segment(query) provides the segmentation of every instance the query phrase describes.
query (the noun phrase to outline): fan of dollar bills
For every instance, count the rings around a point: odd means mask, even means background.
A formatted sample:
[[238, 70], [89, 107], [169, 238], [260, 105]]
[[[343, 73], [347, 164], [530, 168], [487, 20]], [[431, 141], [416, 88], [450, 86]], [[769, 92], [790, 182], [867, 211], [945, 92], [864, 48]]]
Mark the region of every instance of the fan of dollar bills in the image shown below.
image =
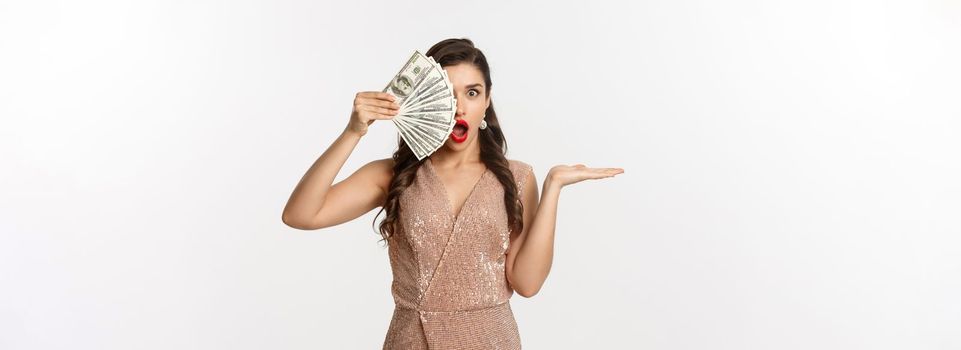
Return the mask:
[[383, 90], [395, 96], [400, 109], [392, 119], [399, 131], [400, 135], [416, 156], [420, 160], [437, 150], [445, 143], [455, 125], [456, 103], [452, 86], [445, 70], [430, 57], [416, 50], [404, 66]]

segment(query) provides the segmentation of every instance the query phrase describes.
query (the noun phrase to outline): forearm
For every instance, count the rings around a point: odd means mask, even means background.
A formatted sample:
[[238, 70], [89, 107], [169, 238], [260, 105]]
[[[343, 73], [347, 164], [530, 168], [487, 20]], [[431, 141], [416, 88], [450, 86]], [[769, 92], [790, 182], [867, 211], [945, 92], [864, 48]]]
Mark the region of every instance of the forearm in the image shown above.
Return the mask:
[[288, 201], [283, 213], [284, 221], [299, 221], [311, 219], [319, 212], [324, 203], [327, 194], [335, 178], [363, 135], [345, 129], [341, 134], [312, 165], [298, 183]]
[[547, 278], [552, 265], [557, 209], [561, 187], [549, 179], [543, 184], [543, 190], [537, 210], [533, 218], [523, 243], [518, 252], [513, 267], [513, 272], [515, 289], [521, 290], [530, 295], [537, 293]]

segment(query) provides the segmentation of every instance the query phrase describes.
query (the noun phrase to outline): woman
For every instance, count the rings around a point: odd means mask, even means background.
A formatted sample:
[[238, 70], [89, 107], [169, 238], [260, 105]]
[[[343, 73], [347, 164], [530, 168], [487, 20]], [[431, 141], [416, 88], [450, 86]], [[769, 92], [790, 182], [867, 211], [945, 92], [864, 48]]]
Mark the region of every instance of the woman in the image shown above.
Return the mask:
[[393, 277], [392, 292], [396, 307], [384, 342], [384, 349], [520, 349], [520, 336], [508, 301], [514, 291], [528, 299], [538, 292], [548, 275], [552, 261], [556, 210], [561, 187], [585, 180], [611, 177], [624, 171], [619, 168], [588, 168], [583, 165], [558, 165], [549, 170], [539, 205], [537, 183], [530, 164], [506, 158], [506, 143], [492, 103], [490, 70], [484, 54], [467, 39], [447, 39], [436, 44], [427, 51], [447, 72], [457, 100], [457, 125], [445, 144], [428, 157], [419, 161], [401, 138], [393, 157], [370, 162], [342, 181], [332, 186], [332, 182], [353, 149], [375, 120], [391, 120], [399, 108], [392, 95], [379, 92], [361, 92], [356, 95], [349, 123], [338, 139], [324, 152], [303, 177], [292, 194], [283, 213], [283, 220], [289, 226], [300, 229], [317, 229], [337, 225], [358, 217], [379, 206], [386, 216], [378, 228], [388, 248]]

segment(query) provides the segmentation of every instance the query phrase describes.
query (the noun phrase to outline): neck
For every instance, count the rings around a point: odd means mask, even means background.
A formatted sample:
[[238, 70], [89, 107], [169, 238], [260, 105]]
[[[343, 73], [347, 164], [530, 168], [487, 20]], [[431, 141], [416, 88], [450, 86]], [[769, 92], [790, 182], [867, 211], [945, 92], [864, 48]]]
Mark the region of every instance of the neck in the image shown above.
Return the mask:
[[453, 151], [446, 147], [442, 147], [429, 157], [432, 163], [436, 166], [441, 166], [445, 168], [476, 164], [481, 162], [479, 145], [478, 147], [476, 143], [472, 146], [460, 151]]

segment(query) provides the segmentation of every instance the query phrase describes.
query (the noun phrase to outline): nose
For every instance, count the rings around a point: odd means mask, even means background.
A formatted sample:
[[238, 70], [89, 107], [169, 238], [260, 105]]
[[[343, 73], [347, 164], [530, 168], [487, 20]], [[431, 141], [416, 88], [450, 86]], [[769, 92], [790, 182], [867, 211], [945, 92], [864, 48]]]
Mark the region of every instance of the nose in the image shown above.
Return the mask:
[[465, 113], [464, 109], [461, 104], [457, 104], [456, 109], [455, 117], [459, 117], [463, 118]]

